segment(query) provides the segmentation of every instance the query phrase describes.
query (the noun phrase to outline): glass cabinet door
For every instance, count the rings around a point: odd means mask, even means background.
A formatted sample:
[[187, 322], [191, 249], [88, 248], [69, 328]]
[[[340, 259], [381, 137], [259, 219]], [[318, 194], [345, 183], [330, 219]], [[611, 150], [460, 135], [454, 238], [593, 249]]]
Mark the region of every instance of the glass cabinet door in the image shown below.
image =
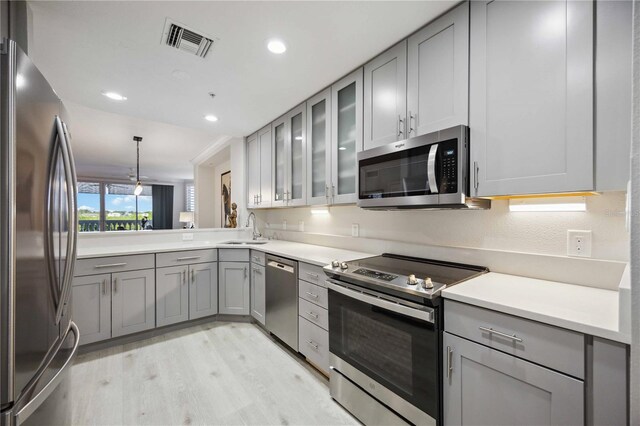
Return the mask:
[[285, 178], [286, 170], [285, 166], [286, 158], [285, 145], [286, 133], [285, 129], [286, 123], [284, 119], [273, 122], [273, 139], [274, 137], [273, 148], [274, 152], [273, 159], [274, 168], [273, 169], [273, 179], [274, 181], [272, 186], [273, 190], [272, 203], [273, 206], [283, 206], [285, 203]]
[[363, 133], [362, 120], [362, 111], [363, 93], [362, 88], [363, 70], [359, 69], [336, 84], [332, 88], [332, 101], [333, 105], [332, 118], [332, 132], [334, 147], [332, 158], [332, 204], [357, 202], [357, 152], [362, 150]]
[[288, 124], [289, 122], [288, 147], [288, 160], [287, 167], [288, 175], [285, 198], [287, 205], [303, 205], [306, 203], [305, 170], [306, 165], [305, 158], [305, 141], [306, 137], [305, 128], [306, 118], [305, 120], [306, 106], [303, 104], [289, 113]]
[[311, 99], [307, 101], [307, 116], [308, 120], [307, 133], [307, 204], [311, 205], [324, 204], [329, 204], [330, 200], [331, 172], [331, 151], [330, 147], [331, 129], [330, 125], [331, 99], [331, 90], [327, 89]]

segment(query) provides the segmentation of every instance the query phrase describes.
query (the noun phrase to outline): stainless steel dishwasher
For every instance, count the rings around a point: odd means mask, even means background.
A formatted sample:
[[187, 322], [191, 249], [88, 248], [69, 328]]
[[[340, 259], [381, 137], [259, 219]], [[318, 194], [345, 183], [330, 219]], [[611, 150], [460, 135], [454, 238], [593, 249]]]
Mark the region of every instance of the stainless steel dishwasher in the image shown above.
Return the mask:
[[266, 260], [266, 305], [265, 324], [267, 329], [294, 350], [298, 352], [298, 288], [297, 277], [298, 263], [293, 260], [267, 255]]

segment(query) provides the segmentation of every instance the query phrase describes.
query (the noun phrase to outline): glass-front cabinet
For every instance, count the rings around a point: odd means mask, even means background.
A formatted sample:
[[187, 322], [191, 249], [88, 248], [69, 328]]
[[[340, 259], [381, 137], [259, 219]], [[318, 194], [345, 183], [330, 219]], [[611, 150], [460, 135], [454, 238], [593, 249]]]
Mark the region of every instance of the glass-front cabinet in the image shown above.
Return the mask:
[[328, 88], [307, 101], [307, 201], [307, 205], [321, 205], [330, 204], [330, 190], [332, 185], [331, 158], [332, 153], [331, 140], [331, 89]]
[[273, 133], [273, 182], [272, 207], [306, 205], [306, 104], [302, 104], [272, 123]]
[[358, 184], [357, 171], [357, 153], [362, 150], [363, 142], [363, 70], [361, 67], [332, 86], [332, 141], [333, 149], [331, 161], [332, 167], [331, 204], [352, 203], [357, 202], [357, 188]]

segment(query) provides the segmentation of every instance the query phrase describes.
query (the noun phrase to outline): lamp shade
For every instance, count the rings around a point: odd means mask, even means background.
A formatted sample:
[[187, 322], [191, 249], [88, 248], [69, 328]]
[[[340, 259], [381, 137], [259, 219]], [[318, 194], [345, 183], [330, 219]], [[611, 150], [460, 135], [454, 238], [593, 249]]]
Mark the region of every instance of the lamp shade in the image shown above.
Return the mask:
[[192, 212], [180, 212], [179, 221], [183, 223], [190, 223], [194, 221], [194, 213]]

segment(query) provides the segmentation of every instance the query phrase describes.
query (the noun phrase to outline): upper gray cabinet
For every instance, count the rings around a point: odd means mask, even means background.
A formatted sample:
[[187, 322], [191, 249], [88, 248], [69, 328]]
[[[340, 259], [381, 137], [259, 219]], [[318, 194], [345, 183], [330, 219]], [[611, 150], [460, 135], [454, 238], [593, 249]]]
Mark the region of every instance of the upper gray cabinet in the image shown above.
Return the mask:
[[417, 136], [457, 125], [468, 125], [469, 38], [469, 3], [465, 2], [456, 8], [431, 23], [410, 37], [407, 44], [408, 56], [407, 79], [407, 103], [406, 128], [406, 137]]
[[407, 42], [404, 40], [380, 55], [364, 66], [364, 149], [370, 149], [406, 138], [407, 129], [406, 122], [407, 94]]
[[363, 148], [363, 68], [359, 68], [333, 85], [331, 89], [331, 124], [332, 128], [331, 135], [332, 152], [331, 163], [331, 204], [352, 203], [357, 202], [357, 155]]
[[332, 180], [331, 167], [332, 146], [331, 139], [331, 89], [328, 88], [307, 101], [307, 179], [307, 204], [311, 205], [330, 204], [331, 184]]
[[271, 206], [271, 191], [272, 179], [271, 170], [272, 142], [271, 123], [255, 133], [246, 138], [247, 166], [247, 208], [263, 208]]
[[273, 181], [271, 205], [275, 207], [280, 206], [297, 206], [306, 205], [306, 104], [302, 104], [272, 123], [273, 141], [272, 149], [273, 155], [273, 172], [272, 177]]
[[470, 8], [470, 114], [469, 118], [474, 195], [482, 196], [587, 191], [594, 189], [593, 158], [593, 31], [593, 3], [588, 1], [546, 1], [542, 2], [494, 1], [472, 1]]

